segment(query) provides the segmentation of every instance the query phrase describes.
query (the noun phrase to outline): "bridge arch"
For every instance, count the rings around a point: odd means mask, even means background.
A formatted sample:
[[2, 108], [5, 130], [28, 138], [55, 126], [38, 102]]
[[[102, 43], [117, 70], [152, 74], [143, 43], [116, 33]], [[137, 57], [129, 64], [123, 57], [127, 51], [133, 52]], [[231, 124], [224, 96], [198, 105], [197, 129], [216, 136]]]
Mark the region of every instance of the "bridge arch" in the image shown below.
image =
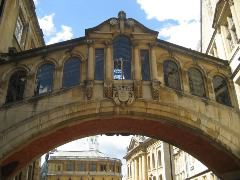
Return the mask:
[[[16, 168], [14, 172], [23, 167], [29, 162], [35, 158], [57, 146], [75, 139], [92, 135], [103, 134], [111, 135], [112, 134], [139, 134], [148, 136], [163, 140], [179, 147], [193, 155], [204, 163], [220, 177], [228, 177], [229, 173], [235, 173], [239, 170], [240, 164], [239, 159], [228, 149], [226, 145], [217, 141], [212, 137], [212, 133], [218, 136], [212, 129], [196, 129], [200, 123], [197, 119], [193, 121], [192, 117], [187, 111], [182, 109], [176, 111], [176, 107], [170, 107], [163, 103], [140, 101], [136, 102], [130, 107], [124, 108], [115, 106], [113, 102], [105, 100], [101, 102], [75, 103], [68, 104], [68, 106], [61, 106], [31, 117], [24, 122], [16, 124], [15, 131], [9, 130], [8, 137], [1, 137], [9, 140], [2, 145], [3, 149], [13, 148], [9, 154], [4, 154], [1, 158], [1, 164], [6, 168], [10, 163], [17, 162]], [[22, 131], [15, 135], [17, 129], [22, 129]], [[21, 144], [15, 147], [14, 144]], [[202, 122], [202, 127], [206, 126]], [[27, 130], [26, 126], [31, 127]], [[185, 114], [184, 116], [180, 114]]]

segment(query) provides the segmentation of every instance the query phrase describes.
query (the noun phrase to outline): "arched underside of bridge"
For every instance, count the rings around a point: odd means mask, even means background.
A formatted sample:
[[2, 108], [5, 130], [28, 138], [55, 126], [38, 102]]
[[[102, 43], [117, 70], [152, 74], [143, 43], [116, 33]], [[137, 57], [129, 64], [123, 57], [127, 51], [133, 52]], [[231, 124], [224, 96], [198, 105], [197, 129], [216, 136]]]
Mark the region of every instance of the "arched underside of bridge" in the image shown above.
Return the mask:
[[174, 120], [161, 117], [148, 117], [143, 114], [135, 115], [111, 115], [106, 114], [103, 116], [99, 115], [95, 117], [85, 118], [82, 117], [71, 119], [67, 125], [61, 123], [55, 128], [50, 127], [39, 135], [31, 139], [28, 143], [17, 149], [2, 161], [2, 176], [10, 177], [21, 168], [27, 165], [27, 163], [44, 153], [57, 146], [76, 139], [99, 134], [122, 134], [126, 135], [131, 134], [139, 134], [163, 140], [179, 147], [193, 155], [201, 161], [220, 177], [224, 179], [236, 179], [240, 170], [240, 165], [239, 160], [222, 146], [215, 142], [198, 130], [190, 128], [186, 126], [174, 123]]

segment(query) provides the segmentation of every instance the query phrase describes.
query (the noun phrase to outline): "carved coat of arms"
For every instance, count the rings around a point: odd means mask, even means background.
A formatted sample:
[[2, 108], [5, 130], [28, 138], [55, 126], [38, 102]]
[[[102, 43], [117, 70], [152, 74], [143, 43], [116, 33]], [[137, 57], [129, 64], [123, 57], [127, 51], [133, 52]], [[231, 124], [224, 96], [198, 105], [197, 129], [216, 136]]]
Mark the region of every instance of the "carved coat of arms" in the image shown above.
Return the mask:
[[134, 98], [134, 96], [133, 87], [128, 86], [124, 85], [120, 85], [113, 88], [113, 98], [114, 102], [118, 105], [129, 105], [133, 102]]

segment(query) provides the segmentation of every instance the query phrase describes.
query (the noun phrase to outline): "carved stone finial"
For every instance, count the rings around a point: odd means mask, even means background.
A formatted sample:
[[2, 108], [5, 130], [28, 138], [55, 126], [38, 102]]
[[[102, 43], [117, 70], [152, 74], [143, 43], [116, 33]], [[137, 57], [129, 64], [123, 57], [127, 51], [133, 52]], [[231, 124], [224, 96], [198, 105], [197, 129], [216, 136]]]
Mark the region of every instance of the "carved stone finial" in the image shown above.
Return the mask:
[[118, 18], [122, 20], [125, 20], [126, 18], [126, 13], [124, 11], [120, 11], [118, 14]]

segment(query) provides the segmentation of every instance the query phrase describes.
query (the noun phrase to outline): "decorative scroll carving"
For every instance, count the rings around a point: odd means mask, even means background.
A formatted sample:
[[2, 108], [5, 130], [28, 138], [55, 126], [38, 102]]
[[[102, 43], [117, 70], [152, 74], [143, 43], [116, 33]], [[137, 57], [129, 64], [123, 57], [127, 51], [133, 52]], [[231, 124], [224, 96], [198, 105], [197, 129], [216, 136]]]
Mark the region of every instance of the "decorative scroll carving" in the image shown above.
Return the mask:
[[118, 85], [113, 88], [113, 98], [114, 102], [118, 105], [125, 106], [123, 105], [128, 105], [132, 104], [134, 100], [134, 96], [133, 87], [128, 85]]
[[135, 98], [142, 98], [142, 82], [140, 81], [134, 81], [134, 94]]
[[105, 82], [104, 85], [104, 96], [108, 98], [112, 98], [113, 97], [113, 93], [112, 82]]
[[159, 93], [160, 81], [152, 81], [152, 96], [153, 100], [159, 100]]
[[229, 0], [228, 2], [230, 6], [233, 6], [234, 5], [234, 1], [233, 0]]
[[93, 86], [94, 82], [91, 80], [87, 80], [86, 82], [85, 80], [86, 90], [86, 95], [88, 100], [90, 100], [92, 98], [93, 92]]

